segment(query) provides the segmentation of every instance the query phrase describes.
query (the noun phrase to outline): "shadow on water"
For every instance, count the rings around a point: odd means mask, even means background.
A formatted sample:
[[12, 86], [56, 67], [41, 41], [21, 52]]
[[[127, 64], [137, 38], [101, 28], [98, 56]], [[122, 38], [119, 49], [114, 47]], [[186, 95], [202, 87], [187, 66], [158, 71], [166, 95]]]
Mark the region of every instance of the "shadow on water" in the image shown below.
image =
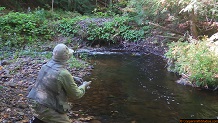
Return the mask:
[[93, 81], [91, 88], [82, 99], [78, 101], [76, 105], [80, 105], [85, 112], [96, 117], [103, 123], [129, 123], [133, 122], [140, 123], [178, 123], [180, 119], [200, 119], [217, 118], [218, 114], [218, 102], [217, 92], [210, 92], [199, 90], [196, 88], [180, 85], [175, 82], [178, 78], [175, 74], [168, 72], [165, 67], [166, 63], [161, 57], [150, 54], [137, 56], [128, 54], [114, 54], [110, 55], [98, 55], [90, 56], [90, 62], [95, 65], [91, 75], [85, 79]]

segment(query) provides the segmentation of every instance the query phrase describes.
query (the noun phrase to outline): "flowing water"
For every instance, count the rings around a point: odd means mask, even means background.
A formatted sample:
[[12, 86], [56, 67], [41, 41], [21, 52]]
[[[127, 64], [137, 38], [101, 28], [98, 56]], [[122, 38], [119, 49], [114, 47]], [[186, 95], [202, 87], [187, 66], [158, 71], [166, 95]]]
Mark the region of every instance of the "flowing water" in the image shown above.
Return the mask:
[[178, 84], [175, 81], [179, 78], [175, 74], [167, 71], [165, 60], [161, 57], [150, 54], [139, 55], [127, 54], [109, 54], [111, 55], [103, 54], [104, 55], [98, 54], [89, 57], [90, 61], [94, 66], [94, 69], [89, 77], [85, 78], [88, 80], [92, 80], [93, 82], [90, 88], [85, 95], [79, 102], [78, 105], [82, 105], [84, 111], [91, 115], [95, 116], [100, 121], [103, 123], [178, 123], [180, 119], [216, 119], [218, 116], [218, 99], [217, 92], [206, 91]]

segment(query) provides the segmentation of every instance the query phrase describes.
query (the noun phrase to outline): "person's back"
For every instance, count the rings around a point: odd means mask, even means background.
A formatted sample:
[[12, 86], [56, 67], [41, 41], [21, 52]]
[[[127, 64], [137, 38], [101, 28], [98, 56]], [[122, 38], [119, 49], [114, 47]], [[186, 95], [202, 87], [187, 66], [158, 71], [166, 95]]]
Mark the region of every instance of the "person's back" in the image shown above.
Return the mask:
[[39, 72], [36, 82], [33, 87], [29, 93], [27, 97], [30, 98], [30, 106], [32, 110], [33, 114], [36, 118], [34, 121], [43, 121], [47, 123], [70, 123], [70, 121], [66, 114], [69, 109], [70, 111], [70, 106], [68, 103], [69, 100], [77, 99], [82, 97], [85, 93], [85, 88], [90, 85], [90, 82], [85, 82], [80, 86], [78, 87], [74, 81], [74, 80], [72, 76], [69, 72], [69, 71], [64, 68], [66, 61], [70, 58], [72, 54], [72, 50], [67, 47], [67, 46], [63, 44], [58, 44], [54, 49], [53, 54], [53, 58], [49, 62], [42, 66], [41, 70]]

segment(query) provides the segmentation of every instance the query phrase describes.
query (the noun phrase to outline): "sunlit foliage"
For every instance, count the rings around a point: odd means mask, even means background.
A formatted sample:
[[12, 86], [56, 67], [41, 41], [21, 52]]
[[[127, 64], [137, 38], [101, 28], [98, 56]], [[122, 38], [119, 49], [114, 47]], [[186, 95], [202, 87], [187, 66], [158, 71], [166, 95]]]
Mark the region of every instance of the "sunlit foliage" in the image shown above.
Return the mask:
[[218, 64], [218, 60], [216, 55], [214, 52], [210, 51], [208, 45], [207, 46], [208, 41], [207, 40], [203, 40], [199, 42], [195, 42], [195, 41], [190, 43], [186, 42], [174, 42], [169, 45], [169, 51], [165, 54], [168, 59], [169, 69], [180, 74], [185, 74], [190, 77], [189, 78], [193, 84], [204, 87], [205, 86], [215, 87], [218, 83], [217, 75], [218, 73], [218, 67], [217, 69]]

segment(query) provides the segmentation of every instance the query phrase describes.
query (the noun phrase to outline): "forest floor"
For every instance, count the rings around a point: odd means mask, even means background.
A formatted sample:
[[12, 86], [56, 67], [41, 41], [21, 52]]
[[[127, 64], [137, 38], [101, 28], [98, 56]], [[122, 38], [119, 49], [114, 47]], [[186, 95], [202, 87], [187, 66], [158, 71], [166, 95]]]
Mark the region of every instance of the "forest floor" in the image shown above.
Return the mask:
[[[36, 79], [38, 72], [43, 64], [44, 64], [50, 59], [42, 58], [33, 58], [29, 56], [22, 56], [15, 59], [7, 58], [9, 59], [4, 59], [0, 61], [0, 100], [0, 122], [5, 123], [27, 123], [32, 116], [28, 104], [28, 100], [26, 97], [28, 93], [30, 87]], [[155, 36], [151, 36], [145, 40], [132, 43], [123, 42], [118, 46], [112, 48], [114, 49], [125, 50], [127, 51], [144, 53], [143, 52], [149, 53], [147, 52], [152, 53], [156, 55], [163, 56], [167, 49], [166, 45], [163, 41], [165, 39]], [[79, 117], [79, 111], [72, 111], [68, 114], [71, 116], [73, 122], [80, 123], [91, 122], [92, 117], [88, 116], [84, 117]], [[91, 65], [83, 69], [73, 69], [69, 70], [74, 76], [83, 77], [91, 73], [92, 67]], [[52, 48], [56, 42], [50, 45], [46, 45], [47, 49], [52, 52]], [[100, 121], [95, 121], [96, 123], [100, 123]], [[103, 50], [107, 48], [99, 48]], [[60, 43], [62, 40], [58, 39]], [[72, 118], [75, 116], [76, 118]]]

